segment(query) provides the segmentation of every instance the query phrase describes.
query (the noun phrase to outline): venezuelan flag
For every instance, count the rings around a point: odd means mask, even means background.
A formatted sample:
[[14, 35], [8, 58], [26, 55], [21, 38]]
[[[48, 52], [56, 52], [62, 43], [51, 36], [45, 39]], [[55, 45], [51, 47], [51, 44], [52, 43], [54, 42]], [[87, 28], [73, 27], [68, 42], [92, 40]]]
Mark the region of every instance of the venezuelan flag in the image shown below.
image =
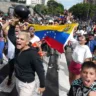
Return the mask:
[[74, 30], [74, 28], [78, 26], [78, 24], [76, 23], [72, 24], [58, 25], [54, 26], [56, 25], [48, 25], [44, 26], [46, 25], [41, 26], [43, 25], [38, 25], [32, 24], [33, 27], [34, 25], [35, 31], [35, 35], [37, 35], [41, 40], [44, 39], [45, 39], [45, 40], [49, 46], [57, 50], [61, 53], [65, 52], [64, 51], [64, 47], [66, 44], [68, 40], [68, 38], [70, 35]]

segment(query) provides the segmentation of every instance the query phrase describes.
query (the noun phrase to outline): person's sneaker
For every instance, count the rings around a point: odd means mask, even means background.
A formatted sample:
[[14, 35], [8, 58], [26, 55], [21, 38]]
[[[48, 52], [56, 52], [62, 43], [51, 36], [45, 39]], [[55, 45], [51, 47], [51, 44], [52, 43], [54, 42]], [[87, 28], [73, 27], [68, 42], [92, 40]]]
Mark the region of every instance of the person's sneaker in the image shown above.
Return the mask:
[[10, 79], [8, 79], [7, 84], [7, 86], [10, 86], [12, 82], [12, 80]]

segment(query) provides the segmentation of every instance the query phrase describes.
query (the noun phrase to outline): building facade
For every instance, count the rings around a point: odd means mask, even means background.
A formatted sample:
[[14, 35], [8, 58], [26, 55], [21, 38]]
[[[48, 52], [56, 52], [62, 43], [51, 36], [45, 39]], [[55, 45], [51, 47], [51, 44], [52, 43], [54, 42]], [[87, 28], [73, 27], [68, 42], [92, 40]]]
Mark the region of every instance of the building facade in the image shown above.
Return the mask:
[[42, 0], [42, 4], [47, 5], [48, 0]]
[[9, 2], [11, 0], [0, 0], [0, 2]]
[[[34, 6], [38, 4], [42, 4], [47, 5], [47, 2], [50, 0], [0, 0], [0, 1], [5, 2], [11, 2], [9, 1], [14, 2], [23, 3], [29, 5], [33, 5]], [[59, 1], [57, 0], [56, 0], [54, 1]]]
[[96, 4], [96, 0], [91, 0], [92, 4]]
[[38, 4], [42, 4], [42, 0], [18, 0], [18, 2], [23, 3], [27, 4], [25, 5], [30, 5], [34, 6]]
[[96, 0], [83, 0], [84, 3], [87, 3], [96, 4]]
[[87, 3], [87, 0], [83, 0], [83, 3]]

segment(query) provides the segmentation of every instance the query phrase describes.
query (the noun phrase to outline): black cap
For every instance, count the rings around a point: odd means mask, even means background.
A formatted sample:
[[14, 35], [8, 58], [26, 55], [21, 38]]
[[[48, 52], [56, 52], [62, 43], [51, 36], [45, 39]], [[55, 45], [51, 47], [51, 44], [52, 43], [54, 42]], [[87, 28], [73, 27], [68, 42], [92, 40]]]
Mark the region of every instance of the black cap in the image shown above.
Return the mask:
[[23, 5], [17, 5], [14, 9], [14, 16], [20, 17], [22, 19], [27, 19], [30, 13], [29, 9], [25, 6]]

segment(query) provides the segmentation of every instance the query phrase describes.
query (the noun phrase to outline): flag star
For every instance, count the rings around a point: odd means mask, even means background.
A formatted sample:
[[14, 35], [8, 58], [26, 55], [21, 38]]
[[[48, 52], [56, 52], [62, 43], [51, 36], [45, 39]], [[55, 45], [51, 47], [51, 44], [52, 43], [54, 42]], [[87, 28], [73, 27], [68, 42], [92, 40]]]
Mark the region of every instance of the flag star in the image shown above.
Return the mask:
[[47, 33], [49, 33], [48, 30]]
[[56, 38], [56, 36], [53, 37]]

